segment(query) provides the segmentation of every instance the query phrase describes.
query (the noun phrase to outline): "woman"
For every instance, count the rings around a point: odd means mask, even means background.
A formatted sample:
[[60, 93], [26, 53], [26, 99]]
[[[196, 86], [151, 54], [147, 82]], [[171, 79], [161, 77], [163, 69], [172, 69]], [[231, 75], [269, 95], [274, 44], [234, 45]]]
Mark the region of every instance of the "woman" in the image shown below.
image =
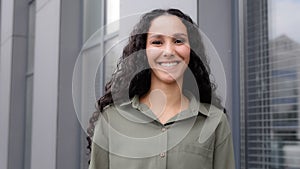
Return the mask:
[[190, 17], [184, 14], [180, 10], [174, 9], [163, 10], [157, 9], [145, 14], [132, 32], [128, 43], [124, 48], [122, 57], [119, 62], [117, 68], [110, 81], [106, 84], [104, 96], [98, 100], [99, 110], [93, 114], [88, 131], [89, 148], [91, 153], [90, 169], [118, 168], [145, 169], [167, 168], [172, 169], [195, 169], [234, 169], [234, 161], [232, 141], [230, 128], [225, 114], [220, 103], [220, 99], [216, 97], [214, 84], [210, 80], [210, 71], [207, 61], [204, 48], [199, 31]]

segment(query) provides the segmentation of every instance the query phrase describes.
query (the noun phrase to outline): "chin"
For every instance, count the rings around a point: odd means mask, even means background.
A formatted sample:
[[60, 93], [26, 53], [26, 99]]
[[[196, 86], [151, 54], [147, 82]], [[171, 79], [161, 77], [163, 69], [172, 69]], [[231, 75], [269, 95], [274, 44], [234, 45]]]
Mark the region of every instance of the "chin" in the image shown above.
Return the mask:
[[168, 72], [158, 71], [152, 71], [152, 75], [151, 82], [155, 83], [159, 83], [172, 84], [181, 82], [183, 79], [183, 74], [179, 72], [167, 73]]
[[178, 77], [174, 77], [169, 75], [168, 76], [158, 77], [159, 80], [164, 83], [169, 84], [179, 83], [179, 81], [183, 78]]

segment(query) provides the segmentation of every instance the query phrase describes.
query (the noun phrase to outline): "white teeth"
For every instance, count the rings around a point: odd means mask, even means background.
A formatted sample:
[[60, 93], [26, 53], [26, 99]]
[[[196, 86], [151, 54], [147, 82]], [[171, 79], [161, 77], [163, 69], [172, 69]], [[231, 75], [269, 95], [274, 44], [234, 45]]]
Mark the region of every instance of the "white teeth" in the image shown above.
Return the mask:
[[178, 62], [170, 62], [166, 63], [160, 63], [158, 64], [162, 66], [169, 67], [174, 66], [178, 64]]

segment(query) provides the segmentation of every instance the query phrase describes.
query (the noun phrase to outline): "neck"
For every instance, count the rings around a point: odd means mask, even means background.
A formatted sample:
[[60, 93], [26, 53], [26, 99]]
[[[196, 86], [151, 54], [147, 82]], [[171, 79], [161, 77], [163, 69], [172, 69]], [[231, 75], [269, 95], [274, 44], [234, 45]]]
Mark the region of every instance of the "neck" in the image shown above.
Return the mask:
[[[155, 76], [151, 76], [151, 84], [150, 89], [148, 93], [153, 93], [153, 97], [154, 96], [158, 93], [162, 93], [167, 101], [166, 104], [166, 106], [171, 105], [169, 106], [174, 106], [174, 104], [176, 104], [178, 105], [181, 101], [183, 95], [182, 93], [182, 89], [183, 79], [177, 79], [176, 81], [174, 80], [173, 82], [167, 83], [160, 80], [157, 80]], [[158, 95], [156, 98], [157, 98], [160, 96]], [[157, 91], [161, 91], [162, 92], [157, 92]]]
[[186, 107], [188, 100], [183, 94], [182, 92], [182, 88], [183, 80], [179, 80], [175, 81], [172, 83], [165, 83], [160, 81], [154, 80], [153, 81], [152, 79], [150, 88], [146, 95], [143, 96], [140, 101], [148, 105], [152, 110], [160, 112], [164, 110], [175, 109], [180, 111]]
[[154, 85], [151, 85], [150, 89], [147, 95], [150, 100], [153, 101], [157, 99], [159, 100], [163, 99], [165, 100], [164, 102], [166, 107], [173, 107], [174, 105], [178, 105], [181, 103], [182, 95], [183, 97], [181, 86], [180, 88], [177, 84], [173, 85], [169, 85], [161, 84], [157, 85], [153, 84]]
[[187, 109], [189, 102], [187, 98], [182, 94], [182, 81], [176, 83], [176, 82], [168, 84], [156, 81], [157, 82], [152, 81], [150, 89], [147, 94], [140, 99], [140, 101], [148, 106], [154, 113], [163, 124], [169, 120], [167, 119], [169, 119], [185, 109]]

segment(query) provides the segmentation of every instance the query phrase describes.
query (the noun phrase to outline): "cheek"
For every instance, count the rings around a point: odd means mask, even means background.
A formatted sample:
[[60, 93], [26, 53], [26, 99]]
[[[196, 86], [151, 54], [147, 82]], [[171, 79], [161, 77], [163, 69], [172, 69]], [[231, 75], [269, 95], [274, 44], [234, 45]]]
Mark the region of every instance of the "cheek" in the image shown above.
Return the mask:
[[184, 59], [186, 63], [188, 63], [190, 59], [190, 47], [188, 46], [180, 46], [176, 49], [178, 50], [176, 50], [180, 57], [182, 57], [183, 61]]
[[152, 61], [161, 55], [162, 52], [163, 51], [155, 48], [149, 48], [147, 49], [146, 50], [146, 54], [149, 62]]

